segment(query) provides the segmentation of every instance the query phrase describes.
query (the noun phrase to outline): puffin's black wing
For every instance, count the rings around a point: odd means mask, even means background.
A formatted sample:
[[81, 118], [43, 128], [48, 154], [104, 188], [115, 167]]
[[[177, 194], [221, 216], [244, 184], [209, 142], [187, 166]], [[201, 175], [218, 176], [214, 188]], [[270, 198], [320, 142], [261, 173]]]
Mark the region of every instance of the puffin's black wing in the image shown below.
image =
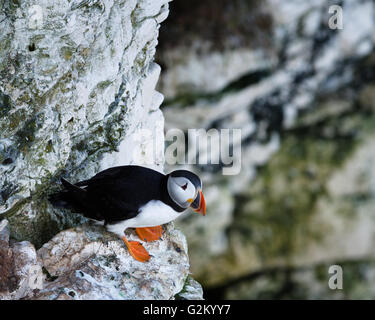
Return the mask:
[[79, 206], [83, 214], [87, 217], [108, 222], [113, 222], [133, 218], [138, 214], [139, 208], [152, 200], [159, 200], [162, 198], [163, 186], [165, 175], [154, 170], [148, 168], [137, 166], [121, 166], [107, 169], [99, 173], [92, 178], [67, 187], [66, 183], [64, 183], [65, 188], [71, 193], [74, 200]]
[[151, 174], [155, 171], [144, 167], [136, 166], [129, 165], [127, 166], [120, 166], [109, 168], [98, 173], [90, 179], [81, 181], [75, 184], [77, 186], [87, 186], [96, 182], [109, 180], [114, 179], [128, 178], [147, 174]]

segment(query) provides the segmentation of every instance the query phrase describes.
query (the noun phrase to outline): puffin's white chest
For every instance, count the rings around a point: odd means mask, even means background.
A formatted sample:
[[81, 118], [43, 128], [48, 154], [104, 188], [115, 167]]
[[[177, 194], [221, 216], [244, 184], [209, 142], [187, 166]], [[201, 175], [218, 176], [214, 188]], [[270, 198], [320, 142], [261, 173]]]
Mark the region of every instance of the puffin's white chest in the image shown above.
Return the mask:
[[108, 231], [118, 234], [120, 236], [122, 236], [125, 229], [129, 228], [137, 228], [158, 226], [167, 223], [176, 219], [181, 213], [177, 212], [167, 205], [161, 201], [157, 200], [153, 200], [142, 207], [141, 206], [139, 214], [135, 217], [115, 224], [107, 225]]
[[144, 206], [140, 208], [140, 213], [134, 218], [129, 220], [129, 224], [130, 223], [129, 227], [148, 227], [161, 225], [172, 221], [177, 218], [181, 213], [177, 212], [163, 202], [158, 200], [152, 200]]

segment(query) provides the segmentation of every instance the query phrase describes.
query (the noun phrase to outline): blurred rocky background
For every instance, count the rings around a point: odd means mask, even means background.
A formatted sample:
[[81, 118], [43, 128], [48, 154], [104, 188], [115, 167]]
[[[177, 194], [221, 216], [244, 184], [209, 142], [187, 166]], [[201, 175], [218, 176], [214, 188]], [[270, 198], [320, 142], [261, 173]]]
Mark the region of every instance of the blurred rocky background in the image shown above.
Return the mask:
[[[375, 3], [371, 0], [312, 1], [292, 0], [193, 0], [189, 1], [175, 0], [170, 5], [170, 17], [161, 28], [156, 61], [163, 67], [158, 89], [166, 96], [162, 108], [165, 117], [165, 129], [214, 128], [240, 128], [242, 132], [242, 170], [238, 176], [222, 176], [221, 166], [187, 166], [202, 175], [208, 211], [204, 220], [187, 215], [177, 223], [187, 236], [193, 275], [203, 286], [205, 298], [248, 299], [352, 299], [375, 298], [375, 49]], [[343, 290], [330, 290], [328, 268], [336, 263], [343, 268]], [[328, 28], [330, 5], [340, 5], [343, 10], [343, 30]]]

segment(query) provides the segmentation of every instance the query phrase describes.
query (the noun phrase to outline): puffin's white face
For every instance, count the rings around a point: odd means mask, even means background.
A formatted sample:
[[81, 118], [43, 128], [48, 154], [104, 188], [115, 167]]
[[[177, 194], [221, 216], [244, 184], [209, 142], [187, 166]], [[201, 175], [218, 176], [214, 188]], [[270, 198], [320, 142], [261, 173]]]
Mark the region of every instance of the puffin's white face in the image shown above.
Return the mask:
[[175, 177], [169, 176], [167, 184], [168, 192], [173, 201], [175, 201], [180, 207], [184, 208], [188, 208], [197, 196], [198, 191], [192, 182], [188, 179], [184, 177]]

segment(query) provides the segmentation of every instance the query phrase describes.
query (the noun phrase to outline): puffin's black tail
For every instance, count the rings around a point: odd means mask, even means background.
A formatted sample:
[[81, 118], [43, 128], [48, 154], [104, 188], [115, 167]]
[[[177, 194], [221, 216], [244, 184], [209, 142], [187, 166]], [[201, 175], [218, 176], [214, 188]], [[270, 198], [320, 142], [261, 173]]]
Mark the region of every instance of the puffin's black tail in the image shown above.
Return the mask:
[[51, 202], [53, 206], [63, 208], [71, 209], [71, 205], [69, 203], [69, 196], [67, 191], [62, 191], [55, 193], [48, 196], [48, 200]]
[[63, 208], [69, 209], [77, 212], [81, 212], [85, 210], [82, 205], [86, 202], [86, 191], [83, 189], [70, 183], [66, 180], [62, 178], [61, 181], [65, 189], [65, 190], [52, 194], [47, 198], [52, 204], [53, 206]]

